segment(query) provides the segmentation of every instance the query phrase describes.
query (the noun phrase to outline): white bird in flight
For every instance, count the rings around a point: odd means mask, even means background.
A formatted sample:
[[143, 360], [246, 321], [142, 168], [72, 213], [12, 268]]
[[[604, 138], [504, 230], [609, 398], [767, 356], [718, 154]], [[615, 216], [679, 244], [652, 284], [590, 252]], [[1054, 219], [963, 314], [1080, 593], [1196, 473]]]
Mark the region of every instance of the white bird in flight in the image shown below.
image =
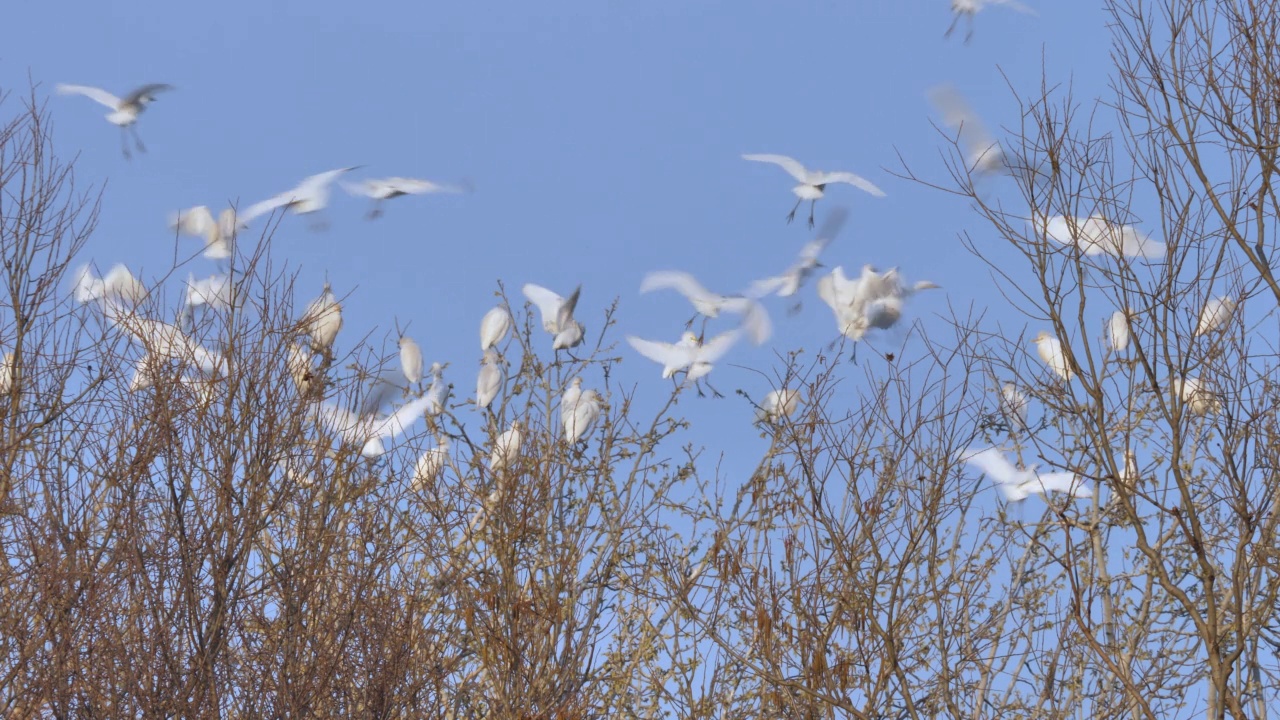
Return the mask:
[[963, 457], [964, 462], [974, 466], [998, 484], [1006, 499], [1012, 502], [1020, 501], [1032, 494], [1046, 495], [1050, 492], [1064, 492], [1075, 498], [1091, 498], [1094, 492], [1073, 472], [1036, 472], [1036, 463], [1024, 469], [1017, 469], [997, 448], [988, 448]]
[[[662, 378], [671, 378], [676, 372], [686, 371], [685, 383], [695, 383], [710, 373], [715, 364], [737, 341], [742, 332], [739, 328], [721, 334], [706, 343], [701, 342], [695, 333], [686, 330], [678, 343], [668, 343], [643, 339], [627, 335], [627, 341], [639, 353], [647, 358], [663, 365]], [[722, 396], [712, 388], [713, 392], [718, 398]]]
[[1166, 246], [1130, 225], [1115, 225], [1097, 215], [1086, 218], [1069, 218], [1065, 216], [1051, 216], [1043, 227], [1043, 236], [1064, 245], [1075, 245], [1086, 257], [1104, 254], [1119, 257], [1139, 257], [1152, 259], [1165, 257]]
[[339, 182], [347, 193], [353, 196], [366, 197], [373, 200], [373, 205], [365, 217], [375, 219], [383, 214], [382, 204], [387, 200], [408, 195], [420, 195], [438, 193], [458, 194], [467, 192], [468, 188], [460, 185], [442, 184], [416, 178], [391, 177], [379, 179], [365, 179], [355, 183]]
[[801, 203], [805, 200], [811, 201], [809, 227], [814, 227], [814, 209], [817, 200], [824, 197], [826, 185], [833, 183], [843, 183], [852, 185], [876, 197], [885, 197], [885, 193], [875, 185], [860, 176], [850, 172], [836, 172], [810, 171], [797, 161], [790, 157], [774, 154], [744, 154], [742, 159], [775, 164], [782, 168], [800, 183], [791, 189], [797, 197], [797, 202], [787, 217], [788, 222], [792, 221]]
[[147, 152], [137, 132], [136, 123], [140, 115], [150, 103], [155, 101], [157, 93], [174, 89], [170, 84], [154, 83], [142, 86], [119, 98], [104, 90], [89, 86], [66, 84], [58, 84], [54, 90], [59, 94], [77, 94], [85, 96], [111, 109], [105, 118], [111, 123], [121, 128], [122, 151], [126, 159], [131, 158], [127, 135], [132, 131], [137, 150], [141, 152]]
[[114, 264], [103, 278], [94, 275], [89, 265], [80, 266], [74, 274], [75, 278], [73, 292], [75, 300], [80, 303], [99, 302], [108, 313], [112, 314], [122, 309], [130, 309], [145, 298], [148, 294], [144, 285], [122, 264]]
[[821, 264], [817, 259], [820, 255], [841, 230], [848, 213], [844, 207], [836, 207], [825, 221], [816, 238], [803, 247], [796, 261], [784, 272], [780, 275], [755, 281], [750, 286], [745, 294], [752, 298], [762, 298], [771, 294], [786, 297], [793, 296]]
[[480, 329], [481, 348], [482, 352], [494, 347], [504, 339], [510, 330], [513, 323], [511, 315], [505, 306], [499, 305], [489, 310], [482, 319]]
[[1108, 322], [1108, 332], [1111, 348], [1118, 353], [1124, 353], [1131, 341], [1131, 333], [1129, 327], [1129, 321], [1127, 312], [1123, 310], [1118, 310], [1113, 313]]
[[487, 409], [499, 393], [506, 379], [501, 357], [495, 348], [489, 348], [484, 353], [482, 364], [477, 376], [476, 393], [476, 404], [478, 408]]
[[1002, 147], [992, 136], [965, 99], [952, 85], [946, 84], [932, 87], [927, 93], [930, 100], [942, 114], [944, 123], [957, 131], [957, 142], [964, 155], [967, 168], [975, 174], [982, 175], [996, 174], [1007, 169], [1005, 156]]
[[331, 285], [326, 280], [321, 295], [309, 304], [303, 315], [302, 326], [309, 335], [313, 349], [323, 353], [328, 353], [342, 326], [341, 304], [337, 300], [331, 289]]
[[1032, 342], [1037, 346], [1037, 351], [1041, 359], [1049, 368], [1063, 379], [1069, 382], [1075, 374], [1066, 357], [1061, 342], [1055, 337], [1044, 331], [1040, 331]]
[[[330, 186], [340, 175], [363, 166], [354, 166], [331, 170], [307, 177], [294, 188], [250, 206], [244, 214], [244, 218], [254, 218], [281, 208], [285, 208], [298, 215], [303, 215], [318, 212], [327, 206], [330, 195]], [[322, 229], [328, 225], [322, 221], [313, 223], [313, 229]]]
[[969, 42], [973, 33], [973, 25], [976, 14], [989, 6], [1002, 6], [1025, 14], [1036, 15], [1035, 11], [1015, 0], [951, 0], [951, 9], [954, 15], [952, 22], [948, 29], [944, 34], [944, 38], [949, 38], [962, 18], [967, 20], [967, 30], [965, 42]]
[[410, 401], [392, 412], [384, 414], [376, 411], [357, 413], [329, 402], [321, 404], [318, 411], [319, 418], [330, 430], [337, 433], [344, 442], [361, 445], [361, 455], [370, 458], [380, 458], [386, 451], [386, 441], [393, 440], [405, 432], [419, 416], [423, 415], [432, 399], [425, 394]]
[[707, 290], [688, 272], [667, 270], [651, 272], [642, 279], [639, 292], [644, 293], [660, 289], [674, 289], [686, 297], [698, 313], [709, 318], [717, 318], [723, 310], [742, 315], [742, 326], [757, 346], [767, 341], [772, 331], [771, 321], [766, 310], [758, 300], [743, 296], [723, 296]]
[[526, 298], [539, 309], [545, 331], [553, 335], [553, 350], [573, 348], [582, 343], [586, 329], [575, 319], [573, 314], [580, 295], [580, 284], [568, 298], [564, 298], [544, 287], [531, 283], [523, 286], [522, 291]]
[[930, 281], [919, 281], [909, 286], [903, 282], [899, 270], [893, 267], [879, 274], [871, 265], [864, 265], [859, 279], [848, 279], [840, 266], [817, 281], [817, 294], [832, 309], [841, 333], [855, 342], [859, 340], [871, 329], [890, 329], [901, 318], [906, 298], [922, 290], [940, 288], [937, 284]]
[[216, 220], [208, 207], [202, 205], [172, 214], [169, 221], [170, 228], [180, 234], [203, 238], [205, 244], [204, 257], [214, 260], [222, 260], [231, 257], [234, 251], [234, 240], [238, 231], [247, 228], [247, 223], [251, 218], [244, 216], [238, 217], [234, 208], [225, 208]]
[[189, 273], [186, 283], [185, 305], [189, 308], [204, 306], [214, 310], [230, 308], [234, 301], [234, 288], [231, 278], [228, 274], [216, 274], [197, 280], [194, 275]]
[[1225, 325], [1232, 317], [1236, 309], [1236, 303], [1232, 298], [1221, 296], [1209, 300], [1202, 310], [1193, 337], [1197, 337], [1211, 332]]

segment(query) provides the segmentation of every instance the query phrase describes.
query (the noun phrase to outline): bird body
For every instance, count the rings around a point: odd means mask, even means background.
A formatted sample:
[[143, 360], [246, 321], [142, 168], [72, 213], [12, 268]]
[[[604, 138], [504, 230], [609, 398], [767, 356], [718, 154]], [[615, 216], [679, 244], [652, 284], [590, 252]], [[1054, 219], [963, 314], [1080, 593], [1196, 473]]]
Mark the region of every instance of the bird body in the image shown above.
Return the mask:
[[799, 399], [799, 391], [794, 389], [780, 388], [774, 389], [767, 393], [756, 411], [756, 421], [762, 423], [774, 423], [792, 415], [798, 407]]
[[1123, 310], [1118, 310], [1113, 313], [1108, 322], [1108, 329], [1110, 344], [1113, 350], [1118, 353], [1124, 352], [1130, 344], [1131, 338], [1127, 313]]
[[297, 343], [290, 343], [287, 364], [287, 368], [300, 393], [306, 394], [315, 380], [314, 368], [312, 364], [312, 354]]
[[560, 407], [561, 421], [566, 442], [571, 445], [590, 432], [598, 420], [602, 409], [599, 394], [593, 389], [581, 390], [582, 377], [575, 377], [570, 387], [562, 395]]
[[518, 458], [523, 436], [520, 421], [513, 421], [507, 430], [502, 433], [495, 441], [490, 456], [490, 471], [498, 472], [511, 466]]
[[147, 106], [155, 100], [157, 93], [173, 89], [171, 85], [160, 83], [143, 85], [122, 97], [117, 97], [106, 91], [95, 87], [69, 84], [58, 84], [54, 90], [59, 94], [76, 94], [85, 96], [105, 106], [111, 110], [106, 116], [107, 121], [121, 128], [122, 150], [126, 158], [131, 157], [126, 138], [129, 132], [133, 132], [136, 148], [143, 153], [146, 149], [137, 133], [136, 122]]
[[539, 309], [545, 331], [554, 336], [553, 349], [557, 350], [575, 347], [583, 341], [585, 329], [573, 316], [581, 291], [581, 285], [566, 299], [546, 288], [531, 283], [523, 286], [522, 291], [526, 298]]
[[369, 219], [378, 218], [382, 213], [382, 203], [391, 199], [408, 195], [421, 195], [435, 193], [461, 193], [466, 191], [464, 187], [437, 183], [416, 178], [391, 177], [378, 179], [366, 179], [356, 183], [339, 182], [349, 195], [371, 198], [375, 203], [367, 215]]
[[342, 174], [356, 169], [361, 166], [355, 166], [331, 170], [307, 177], [294, 188], [250, 206], [245, 214], [245, 218], [254, 218], [284, 207], [298, 216], [316, 212], [325, 208], [329, 202], [331, 184]]
[[944, 38], [949, 37], [961, 19], [965, 19], [968, 25], [965, 42], [969, 42], [973, 33], [973, 24], [976, 14], [989, 6], [1002, 6], [1025, 14], [1036, 15], [1035, 11], [1015, 0], [951, 0], [951, 9], [954, 15], [952, 22], [948, 29], [944, 34]]
[[1036, 345], [1039, 356], [1047, 366], [1064, 380], [1069, 382], [1075, 374], [1066, 357], [1061, 342], [1047, 332], [1041, 331], [1033, 341]]
[[832, 310], [842, 334], [854, 341], [860, 340], [869, 329], [890, 329], [901, 319], [906, 298], [922, 290], [940, 288], [937, 284], [930, 281], [919, 281], [909, 286], [904, 283], [897, 268], [891, 268], [880, 274], [870, 265], [864, 265], [859, 279], [849, 279], [840, 266], [817, 281], [817, 294]]
[[304, 313], [302, 324], [305, 330], [310, 336], [313, 349], [323, 352], [328, 352], [342, 326], [342, 309], [331, 289], [330, 283], [325, 282], [321, 295], [311, 302]]
[[1236, 309], [1236, 303], [1232, 298], [1221, 296], [1209, 300], [1202, 310], [1193, 337], [1197, 337], [1211, 332], [1225, 325], [1232, 317]]
[[694, 382], [710, 373], [716, 361], [726, 353], [739, 338], [741, 330], [732, 330], [717, 336], [707, 343], [701, 343], [695, 333], [685, 332], [678, 343], [667, 343], [628, 336], [627, 340], [638, 353], [663, 365], [662, 378], [669, 378], [682, 370], [686, 372], [686, 382]]
[[430, 398], [425, 411], [429, 416], [436, 416], [443, 412], [450, 395], [451, 387], [443, 381], [443, 365], [434, 362], [430, 368], [432, 380], [425, 397]]
[[10, 351], [5, 353], [0, 359], [0, 395], [7, 395], [13, 386], [15, 371], [15, 357], [14, 352]]
[[1175, 393], [1178, 394], [1185, 406], [1194, 414], [1200, 416], [1210, 413], [1215, 413], [1221, 410], [1221, 402], [1217, 395], [1205, 388], [1197, 378], [1172, 376], [1170, 380], [1170, 384]]
[[741, 156], [745, 160], [775, 164], [782, 168], [799, 183], [791, 189], [793, 193], [798, 199], [796, 205], [787, 217], [788, 222], [792, 221], [801, 202], [807, 200], [811, 202], [811, 210], [809, 220], [809, 227], [814, 226], [814, 206], [818, 200], [824, 197], [826, 186], [833, 183], [849, 184], [877, 197], [885, 197], [885, 193], [871, 182], [851, 172], [830, 172], [809, 170], [796, 160], [787, 156], [772, 154], [745, 154]]
[[489, 310], [482, 319], [480, 329], [481, 351], [486, 351], [501, 342], [506, 337], [512, 326], [512, 318], [505, 306], [499, 305]]
[[488, 408], [500, 391], [505, 381], [505, 373], [502, 366], [502, 359], [495, 349], [491, 348], [485, 351], [480, 370], [477, 376], [476, 395], [476, 406], [482, 409]]
[[1010, 425], [1020, 431], [1026, 431], [1028, 427], [1028, 398], [1017, 387], [1014, 383], [1006, 382], [1001, 386], [1001, 397], [1000, 408]]
[[411, 338], [407, 336], [401, 336], [398, 341], [400, 362], [402, 371], [407, 381], [412, 385], [416, 385], [423, 379], [423, 358], [421, 350], [417, 343]]
[[238, 218], [234, 208], [225, 208], [216, 220], [207, 206], [197, 206], [170, 215], [169, 227], [180, 234], [203, 238], [205, 242], [204, 257], [214, 260], [228, 259], [234, 253], [234, 240], [238, 231], [247, 228], [247, 221], [244, 217]]
[[1088, 218], [1069, 218], [1065, 216], [1051, 216], [1042, 230], [1045, 237], [1061, 244], [1076, 246], [1085, 256], [1109, 255], [1119, 257], [1161, 258], [1165, 255], [1166, 245], [1153, 240], [1145, 233], [1130, 225], [1116, 225], [1099, 216], [1092, 216]]
[[767, 312], [758, 300], [743, 296], [726, 296], [713, 293], [700, 284], [689, 272], [668, 270], [651, 272], [642, 279], [640, 293], [661, 289], [673, 289], [685, 296], [699, 314], [709, 318], [718, 318], [722, 310], [743, 315], [742, 326], [755, 344], [760, 345], [767, 341], [772, 331], [771, 322]]
[[973, 465], [998, 484], [1006, 499], [1012, 502], [1020, 501], [1032, 494], [1046, 495], [1051, 492], [1063, 492], [1074, 498], [1091, 498], [1094, 492], [1073, 472], [1037, 472], [1034, 464], [1024, 469], [1017, 469], [997, 448], [988, 448], [962, 457], [967, 464]]
[[450, 444], [447, 438], [441, 437], [437, 443], [437, 447], [425, 450], [419, 457], [415, 463], [413, 482], [414, 489], [421, 490], [429, 484], [434, 483], [441, 473], [447, 463]]

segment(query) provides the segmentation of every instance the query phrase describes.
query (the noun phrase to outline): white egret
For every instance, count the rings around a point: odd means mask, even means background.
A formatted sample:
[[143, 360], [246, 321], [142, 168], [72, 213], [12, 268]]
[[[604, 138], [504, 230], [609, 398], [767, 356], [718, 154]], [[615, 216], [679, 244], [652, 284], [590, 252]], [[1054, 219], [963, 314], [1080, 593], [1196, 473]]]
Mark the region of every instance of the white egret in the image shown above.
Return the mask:
[[997, 448], [989, 448], [968, 455], [962, 458], [967, 464], [973, 465], [998, 484], [1006, 499], [1012, 502], [1020, 501], [1032, 494], [1046, 495], [1050, 492], [1064, 492], [1075, 498], [1091, 498], [1094, 492], [1073, 472], [1036, 472], [1036, 463], [1024, 469], [1017, 469]]
[[840, 332], [851, 340], [859, 341], [869, 329], [890, 329], [901, 319], [906, 298], [922, 290], [940, 288], [937, 284], [930, 281], [919, 281], [909, 286], [904, 283], [897, 268], [891, 268], [880, 274], [870, 265], [864, 265], [860, 277], [852, 280], [845, 276], [841, 266], [817, 281], [817, 295], [833, 310]]
[[137, 132], [136, 123], [140, 115], [150, 103], [155, 101], [157, 93], [174, 89], [170, 84], [154, 83], [142, 86], [121, 97], [117, 97], [106, 91], [95, 87], [67, 84], [58, 84], [54, 90], [59, 94], [77, 94], [85, 96], [111, 109], [105, 118], [111, 123], [121, 128], [122, 152], [127, 159], [132, 157], [128, 146], [128, 133], [132, 131], [137, 150], [141, 152], [147, 152]]
[[511, 329], [513, 323], [511, 315], [504, 305], [499, 305], [489, 310], [482, 319], [480, 329], [481, 351], [485, 351], [495, 346], [503, 340]]
[[[736, 329], [721, 334], [703, 344], [695, 333], [685, 332], [678, 343], [668, 343], [641, 339], [633, 336], [627, 336], [627, 340], [636, 351], [647, 358], [663, 365], [662, 378], [669, 378], [682, 370], [686, 372], [686, 383], [694, 383], [711, 372], [715, 362], [727, 352], [739, 338], [743, 331]], [[717, 397], [722, 396], [712, 388], [713, 392]]]
[[756, 422], [761, 423], [775, 423], [794, 414], [800, 401], [800, 394], [798, 390], [785, 388], [771, 390], [763, 399], [760, 405], [756, 410]]
[[429, 373], [432, 378], [432, 382], [427, 391], [426, 396], [429, 400], [425, 412], [431, 416], [436, 416], [443, 412], [450, 395], [452, 386], [445, 383], [443, 379], [443, 372], [444, 366], [437, 362], [432, 364]]
[[230, 276], [226, 274], [216, 274], [199, 280], [195, 279], [194, 275], [189, 273], [186, 283], [185, 303], [187, 307], [205, 306], [211, 309], [225, 309], [231, 307], [234, 301], [234, 288]]
[[215, 220], [208, 206], [196, 206], [189, 209], [172, 214], [169, 221], [170, 228], [181, 234], [203, 238], [205, 244], [204, 257], [214, 260], [221, 260], [230, 258], [234, 251], [234, 242], [237, 232], [247, 228], [247, 218], [238, 216], [233, 208], [225, 208]]
[[600, 396], [594, 389], [581, 390], [582, 377], [575, 377], [569, 389], [563, 394], [560, 405], [561, 422], [566, 442], [571, 445], [592, 431], [602, 411]]
[[1125, 462], [1119, 480], [1122, 485], [1131, 493], [1140, 485], [1140, 472], [1137, 463], [1136, 457], [1132, 450], [1125, 449]]
[[1070, 218], [1063, 216], [1051, 216], [1047, 221], [1042, 231], [1046, 238], [1065, 245], [1074, 245], [1086, 256], [1105, 254], [1120, 257], [1162, 258], [1166, 251], [1166, 246], [1130, 225], [1116, 225], [1099, 216], [1092, 216], [1088, 218]]
[[483, 409], [488, 408], [500, 391], [506, 379], [501, 357], [495, 349], [491, 348], [484, 353], [480, 370], [477, 376], [476, 395], [476, 407]]
[[496, 438], [490, 455], [490, 472], [498, 472], [513, 465], [519, 456], [520, 447], [523, 439], [523, 435], [521, 430], [522, 424], [519, 420], [512, 422], [507, 430]]
[[567, 349], [575, 347], [583, 341], [585, 330], [581, 323], [575, 320], [573, 314], [580, 295], [581, 285], [566, 299], [544, 287], [531, 283], [523, 286], [522, 291], [526, 298], [539, 308], [544, 329], [554, 336], [553, 350]]
[[5, 353], [0, 359], [0, 395], [7, 395], [10, 391], [12, 387], [16, 368], [14, 352], [10, 351]]
[[957, 142], [964, 155], [966, 166], [970, 172], [979, 175], [990, 175], [1006, 171], [1006, 160], [1002, 147], [992, 136], [965, 99], [952, 85], [944, 84], [927, 90], [928, 97], [942, 114], [944, 123], [957, 131]]
[[1034, 340], [1039, 356], [1046, 365], [1064, 380], [1069, 382], [1074, 376], [1074, 372], [1065, 355], [1061, 342], [1055, 337], [1044, 331], [1040, 331]]
[[[322, 403], [318, 410], [319, 419], [332, 431], [337, 433], [344, 442], [361, 445], [361, 455], [371, 458], [381, 457], [386, 451], [385, 441], [394, 440], [413, 424], [416, 418], [424, 414], [432, 401], [427, 393], [411, 400], [391, 413], [381, 413], [376, 410], [377, 403], [366, 403], [366, 412], [354, 412], [330, 402]], [[367, 410], [371, 404], [374, 410]]]
[[1225, 325], [1232, 317], [1236, 309], [1236, 303], [1232, 298], [1221, 296], [1209, 300], [1202, 310], [1193, 337], [1197, 337], [1211, 332]]
[[648, 273], [642, 280], [639, 292], [644, 293], [660, 289], [673, 289], [685, 296], [695, 308], [696, 312], [709, 318], [717, 318], [723, 310], [742, 315], [742, 326], [754, 343], [760, 345], [767, 341], [772, 331], [771, 321], [763, 305], [753, 298], [742, 296], [726, 296], [713, 293], [700, 284], [689, 272], [668, 270]]
[[788, 222], [792, 221], [801, 203], [805, 200], [811, 201], [809, 227], [814, 227], [814, 209], [817, 200], [824, 197], [826, 185], [833, 183], [843, 183], [851, 185], [877, 197], [885, 197], [885, 193], [865, 178], [850, 172], [829, 172], [808, 170], [802, 164], [790, 157], [774, 154], [745, 154], [741, 157], [746, 160], [776, 164], [800, 183], [791, 189], [798, 201], [787, 217]]
[[752, 298], [762, 298], [771, 294], [786, 297], [794, 295], [805, 282], [821, 264], [818, 260], [819, 256], [841, 230], [848, 213], [844, 207], [836, 207], [828, 216], [816, 238], [803, 247], [796, 261], [781, 275], [755, 281], [747, 288], [746, 296]]
[[1001, 387], [1000, 411], [1012, 428], [1025, 432], [1028, 428], [1028, 409], [1029, 401], [1026, 395], [1020, 391], [1014, 383], [1006, 382]]
[[438, 439], [436, 447], [427, 449], [420, 455], [415, 464], [412, 485], [414, 490], [422, 490], [437, 480], [447, 463], [450, 446], [449, 440], [443, 436]]
[[301, 322], [304, 330], [310, 337], [313, 350], [328, 354], [342, 326], [342, 309], [331, 289], [331, 285], [326, 280], [321, 295], [312, 301], [305, 311]]
[[1111, 348], [1121, 354], [1129, 346], [1131, 339], [1128, 314], [1125, 310], [1118, 310], [1113, 313], [1108, 322], [1108, 331]]
[[[294, 188], [250, 206], [246, 212], [245, 217], [254, 218], [281, 208], [285, 208], [298, 215], [302, 215], [314, 213], [326, 207], [330, 196], [330, 186], [340, 175], [363, 166], [354, 166], [331, 170], [307, 177]], [[313, 224], [313, 229], [322, 229], [326, 224], [322, 222]]]
[[380, 179], [366, 179], [356, 183], [339, 182], [347, 193], [353, 196], [366, 197], [373, 200], [373, 205], [366, 217], [374, 220], [383, 213], [382, 204], [387, 200], [408, 195], [420, 195], [436, 193], [448, 193], [457, 194], [466, 192], [469, 188], [459, 185], [442, 184], [420, 179], [400, 177], [391, 177]]
[[299, 343], [294, 342], [289, 345], [289, 357], [287, 361], [287, 368], [300, 393], [306, 394], [317, 379], [312, 361], [312, 354]]
[[412, 338], [401, 335], [398, 342], [400, 362], [402, 373], [411, 386], [415, 386], [423, 379], [423, 356], [420, 348]]
[[202, 345], [188, 336], [177, 326], [163, 321], [140, 317], [135, 313], [129, 312], [115, 315], [111, 318], [115, 325], [122, 329], [143, 347], [146, 353], [154, 356], [155, 362], [177, 361], [184, 365], [189, 364], [207, 376], [225, 374], [228, 369], [226, 358]]
[[951, 9], [954, 15], [953, 21], [944, 35], [948, 39], [962, 18], [967, 20], [967, 30], [965, 42], [969, 42], [973, 33], [973, 25], [976, 14], [989, 6], [1002, 6], [1025, 14], [1036, 15], [1035, 11], [1015, 0], [951, 0]]
[[144, 285], [122, 264], [116, 264], [111, 267], [104, 278], [95, 277], [88, 264], [81, 266], [75, 273], [74, 296], [77, 302], [82, 303], [98, 301], [110, 312], [128, 309], [144, 299], [148, 294]]
[[1186, 407], [1194, 414], [1200, 416], [1210, 413], [1218, 413], [1222, 407], [1220, 399], [1216, 394], [1205, 388], [1197, 378], [1172, 376], [1168, 381], [1174, 393], [1178, 395]]

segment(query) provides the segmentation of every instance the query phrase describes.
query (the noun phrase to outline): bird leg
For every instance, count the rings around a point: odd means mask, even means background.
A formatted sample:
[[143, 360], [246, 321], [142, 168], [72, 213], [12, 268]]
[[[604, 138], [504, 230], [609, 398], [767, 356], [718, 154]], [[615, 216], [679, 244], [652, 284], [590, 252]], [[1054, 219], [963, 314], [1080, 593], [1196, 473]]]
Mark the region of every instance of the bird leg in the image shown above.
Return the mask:
[[952, 22], [944, 34], [944, 40], [950, 37], [954, 31], [961, 18], [961, 13], [954, 13]]
[[811, 203], [809, 221], [808, 225], [811, 230], [814, 228], [815, 224], [814, 213], [815, 213], [816, 199], [810, 201]]
[[318, 217], [310, 222], [310, 228], [311, 230], [319, 232], [327, 231], [329, 228], [329, 222], [324, 217]]
[[121, 142], [122, 152], [126, 160], [130, 160], [132, 156], [128, 144], [128, 132], [127, 128], [123, 127], [121, 129]]
[[147, 152], [146, 148], [141, 140], [135, 125], [130, 125], [129, 128], [134, 137], [136, 148], [139, 152]]
[[[720, 392], [706, 380], [704, 379], [699, 382], [706, 384], [713, 394], [714, 397], [718, 399], [723, 399], [724, 395]], [[700, 390], [699, 391], [700, 397], [704, 397]]]
[[799, 207], [803, 200], [799, 198], [786, 218], [788, 223], [792, 222]]
[[380, 200], [375, 200], [372, 207], [366, 215], [366, 220], [373, 220], [382, 216], [383, 212]]

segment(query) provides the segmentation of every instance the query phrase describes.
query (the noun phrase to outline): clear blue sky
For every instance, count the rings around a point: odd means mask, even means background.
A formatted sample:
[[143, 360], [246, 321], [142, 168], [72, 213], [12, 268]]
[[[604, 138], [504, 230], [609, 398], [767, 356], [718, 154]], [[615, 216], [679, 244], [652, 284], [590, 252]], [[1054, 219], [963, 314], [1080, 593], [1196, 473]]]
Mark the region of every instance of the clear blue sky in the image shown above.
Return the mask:
[[[116, 129], [103, 120], [104, 108], [83, 97], [52, 97], [58, 151], [77, 154], [80, 181], [108, 183], [101, 223], [85, 254], [103, 267], [121, 261], [150, 278], [168, 269], [173, 239], [165, 219], [175, 209], [239, 199], [241, 207], [289, 188], [306, 175], [345, 165], [365, 164], [362, 176], [408, 175], [444, 181], [470, 178], [474, 195], [398, 199], [379, 222], [364, 221], [365, 202], [336, 192], [327, 233], [312, 232], [303, 218], [287, 216], [275, 238], [275, 255], [301, 267], [300, 304], [317, 294], [325, 273], [347, 301], [340, 351], [377, 325], [381, 338], [398, 315], [432, 360], [448, 361], [459, 398], [472, 393], [478, 359], [477, 326], [499, 278], [512, 290], [533, 281], [564, 293], [583, 282], [579, 315], [594, 334], [604, 308], [621, 293], [619, 352], [630, 359], [622, 376], [662, 387], [656, 367], [621, 342], [624, 333], [674, 341], [691, 311], [676, 294], [637, 295], [640, 278], [649, 269], [688, 269], [714, 290], [728, 293], [784, 268], [811, 234], [801, 221], [787, 226], [791, 180], [779, 168], [741, 161], [744, 152], [789, 154], [815, 168], [858, 171], [889, 193], [883, 200], [839, 186], [818, 206], [849, 205], [851, 220], [824, 259], [828, 264], [898, 266], [909, 279], [931, 278], [946, 289], [914, 298], [911, 312], [929, 327], [948, 305], [1001, 305], [981, 262], [964, 251], [956, 235], [969, 228], [981, 243], [986, 229], [962, 201], [889, 176], [898, 150], [931, 178], [945, 178], [925, 89], [940, 82], [954, 82], [991, 125], [1017, 124], [1017, 109], [1000, 71], [1024, 94], [1039, 88], [1042, 56], [1054, 81], [1074, 80], [1080, 99], [1099, 92], [1109, 69], [1106, 19], [1092, 3], [1035, 2], [1036, 18], [995, 7], [980, 14], [972, 44], [941, 38], [951, 18], [946, 0], [646, 2], [221, 2], [215, 5], [149, 1], [92, 3], [51, 1], [10, 4], [0, 31], [0, 84], [22, 94], [29, 72], [47, 96], [56, 82], [96, 85], [119, 94], [148, 81], [176, 85], [145, 113], [138, 127], [151, 152], [125, 161]], [[768, 388], [755, 374], [723, 366], [711, 378], [730, 398], [683, 403], [713, 454], [754, 435], [739, 386], [759, 396]], [[837, 336], [831, 314], [807, 287], [803, 313], [788, 318], [783, 301], [769, 302], [777, 332], [765, 349], [742, 345], [725, 361], [769, 369], [775, 350], [816, 349]]]

